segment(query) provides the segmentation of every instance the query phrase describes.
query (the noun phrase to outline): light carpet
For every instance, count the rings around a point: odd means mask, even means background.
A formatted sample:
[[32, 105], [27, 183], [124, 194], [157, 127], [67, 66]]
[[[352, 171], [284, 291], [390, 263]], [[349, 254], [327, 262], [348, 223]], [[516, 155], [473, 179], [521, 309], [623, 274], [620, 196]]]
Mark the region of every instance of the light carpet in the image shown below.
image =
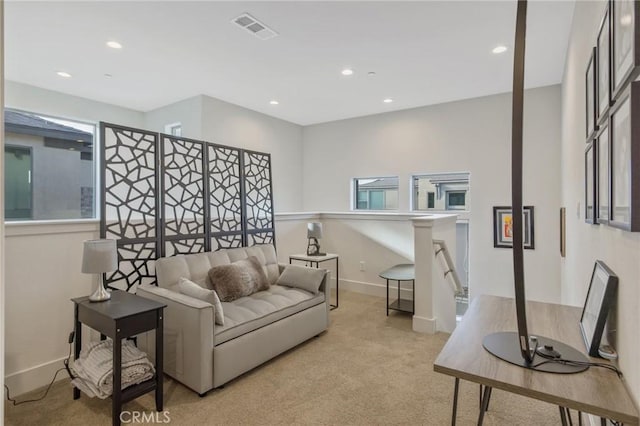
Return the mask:
[[[388, 424], [411, 425], [450, 425], [454, 378], [433, 372], [433, 363], [447, 339], [447, 334], [426, 335], [413, 332], [410, 315], [394, 312], [385, 317], [385, 299], [341, 290], [339, 308], [331, 312], [331, 324], [329, 330], [230, 382], [223, 389], [214, 391], [202, 398], [179, 383], [167, 377], [164, 383], [165, 410], [168, 416], [157, 419], [173, 425], [379, 425]], [[55, 384], [45, 400], [15, 407], [5, 402], [5, 425], [111, 425], [111, 400], [88, 399], [85, 395], [73, 402], [70, 381], [66, 379]], [[560, 421], [557, 407], [494, 389], [484, 425], [558, 425]], [[479, 385], [461, 381], [458, 409], [458, 425], [471, 425], [476, 423], [478, 413]], [[154, 412], [154, 396], [150, 393], [126, 404], [123, 410], [150, 413]], [[20, 396], [20, 400], [40, 396], [41, 390]]]

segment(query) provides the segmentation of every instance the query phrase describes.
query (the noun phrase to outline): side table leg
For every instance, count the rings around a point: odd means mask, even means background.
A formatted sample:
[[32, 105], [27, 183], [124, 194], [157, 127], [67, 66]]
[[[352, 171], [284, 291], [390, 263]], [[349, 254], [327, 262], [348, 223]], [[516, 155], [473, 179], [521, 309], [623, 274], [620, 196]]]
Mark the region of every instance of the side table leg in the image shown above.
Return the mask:
[[[74, 360], [78, 359], [80, 355], [81, 348], [82, 342], [82, 337], [81, 335], [82, 331], [82, 327], [80, 322], [78, 318], [78, 304], [76, 303], [74, 307], [74, 337], [75, 341], [74, 350]], [[73, 391], [73, 399], [75, 400], [80, 398], [80, 390], [74, 386]]]
[[455, 378], [454, 389], [453, 403], [452, 416], [451, 425], [454, 426], [456, 425], [457, 407], [458, 394], [459, 386], [459, 378]]
[[115, 426], [120, 426], [121, 423], [120, 418], [122, 404], [121, 398], [122, 394], [121, 373], [122, 362], [121, 364], [122, 350], [122, 337], [118, 329], [113, 340], [113, 381], [112, 404], [112, 424]]
[[339, 304], [339, 261], [337, 257], [336, 260], [336, 304], [335, 308], [338, 308]]
[[163, 411], [163, 309], [158, 309], [158, 314], [157, 327], [155, 333], [155, 340], [156, 344], [155, 351], [156, 383], [155, 397], [156, 403], [156, 411]]

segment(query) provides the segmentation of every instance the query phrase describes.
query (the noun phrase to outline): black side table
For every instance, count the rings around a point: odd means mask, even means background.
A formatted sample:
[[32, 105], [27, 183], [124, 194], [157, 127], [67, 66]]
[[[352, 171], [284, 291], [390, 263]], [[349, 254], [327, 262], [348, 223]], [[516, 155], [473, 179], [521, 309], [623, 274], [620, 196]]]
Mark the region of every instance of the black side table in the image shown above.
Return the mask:
[[[111, 299], [103, 302], [91, 302], [85, 297], [71, 299], [74, 303], [75, 359], [79, 357], [82, 343], [81, 334], [82, 323], [100, 332], [103, 339], [107, 336], [113, 340], [113, 383], [112, 406], [112, 425], [121, 425], [120, 417], [122, 404], [132, 400], [148, 392], [155, 390], [156, 410], [163, 411], [163, 309], [167, 305], [123, 291], [116, 290], [111, 293]], [[155, 363], [156, 374], [153, 378], [139, 384], [131, 386], [123, 391], [121, 387], [121, 357], [122, 339], [155, 329]], [[74, 387], [73, 392], [74, 400], [80, 398], [80, 390]]]
[[[389, 309], [404, 312], [415, 313], [415, 268], [414, 264], [398, 264], [380, 273], [379, 276], [386, 280], [387, 300], [386, 315], [389, 316]], [[412, 300], [402, 299], [400, 294], [401, 290], [400, 281], [412, 281]], [[397, 281], [397, 300], [389, 305], [389, 280]]]

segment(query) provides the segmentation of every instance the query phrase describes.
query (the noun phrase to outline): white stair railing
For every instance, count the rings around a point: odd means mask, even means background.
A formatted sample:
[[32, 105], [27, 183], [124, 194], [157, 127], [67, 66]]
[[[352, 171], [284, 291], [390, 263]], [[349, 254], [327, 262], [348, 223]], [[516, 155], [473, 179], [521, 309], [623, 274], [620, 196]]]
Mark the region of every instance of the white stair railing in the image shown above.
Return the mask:
[[454, 292], [454, 297], [463, 296], [465, 293], [451, 257], [448, 249], [444, 240], [438, 240], [434, 239], [433, 241], [436, 258], [441, 258], [445, 261], [443, 266], [442, 261], [439, 262], [444, 270], [444, 278], [450, 277], [449, 281], [452, 285], [452, 288]]

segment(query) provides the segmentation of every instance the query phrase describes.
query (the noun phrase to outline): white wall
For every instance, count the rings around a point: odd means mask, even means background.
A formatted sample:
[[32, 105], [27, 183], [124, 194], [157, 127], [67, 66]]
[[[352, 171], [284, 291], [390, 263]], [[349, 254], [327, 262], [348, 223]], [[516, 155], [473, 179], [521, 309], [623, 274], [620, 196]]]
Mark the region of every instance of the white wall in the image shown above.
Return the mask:
[[[5, 247], [4, 236], [5, 232], [4, 225], [4, 174], [0, 172], [0, 354], [4, 354], [5, 344], [5, 281], [5, 268], [4, 245]], [[4, 119], [3, 114], [0, 114], [0, 164], [4, 164]], [[4, 105], [4, 57], [0, 57], [0, 105]], [[0, 360], [0, 386], [4, 387], [4, 377], [5, 367], [4, 356]], [[0, 2], [0, 22], [4, 22], [4, 2]], [[0, 31], [0, 51], [4, 51], [4, 31]], [[0, 408], [0, 419], [4, 419], [4, 403]]]
[[146, 112], [144, 115], [144, 128], [148, 130], [164, 133], [166, 133], [165, 126], [169, 124], [180, 122], [182, 126], [182, 136], [187, 138], [196, 139], [202, 139], [202, 112], [203, 96], [196, 96], [170, 105]]
[[562, 178], [562, 205], [567, 207], [567, 231], [566, 258], [561, 261], [562, 293], [562, 303], [583, 306], [590, 277], [595, 260], [603, 260], [619, 277], [617, 316], [617, 331], [614, 336], [619, 356], [619, 362], [636, 403], [640, 405], [640, 367], [637, 362], [640, 349], [637, 328], [640, 323], [640, 261], [640, 233], [630, 233], [604, 226], [590, 225], [584, 222], [584, 197], [585, 103], [584, 74], [604, 11], [606, 1], [576, 2], [574, 17], [562, 89], [562, 142], [561, 146]]
[[207, 141], [264, 152], [271, 153], [274, 206], [274, 212], [302, 211], [302, 176], [303, 172], [302, 161], [302, 127], [298, 125], [216, 99], [203, 95], [202, 130], [202, 138]]
[[11, 81], [5, 81], [5, 98], [4, 103], [5, 107], [12, 108], [64, 118], [95, 123], [103, 121], [134, 127], [142, 127], [144, 123], [144, 116], [142, 112], [66, 94]]
[[[409, 207], [409, 181], [411, 173], [470, 172], [470, 289], [472, 297], [477, 294], [513, 295], [513, 283], [510, 250], [493, 248], [492, 206], [508, 205], [511, 197], [510, 184], [511, 98], [508, 93], [456, 102], [304, 127], [304, 210], [309, 211], [347, 211], [350, 207], [350, 180], [355, 177], [396, 175], [400, 177], [400, 204], [405, 212]], [[524, 141], [525, 145], [524, 204], [535, 206], [535, 250], [525, 250], [527, 297], [533, 300], [556, 302], [560, 300], [558, 213], [560, 205], [560, 86], [552, 86], [525, 91]]]

